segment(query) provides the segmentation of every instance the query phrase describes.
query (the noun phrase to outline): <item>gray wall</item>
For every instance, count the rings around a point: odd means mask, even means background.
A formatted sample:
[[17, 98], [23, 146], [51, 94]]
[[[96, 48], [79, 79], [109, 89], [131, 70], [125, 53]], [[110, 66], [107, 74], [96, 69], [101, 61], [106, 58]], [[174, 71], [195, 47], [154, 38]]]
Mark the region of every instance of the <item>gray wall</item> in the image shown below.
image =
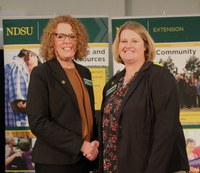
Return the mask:
[[164, 15], [177, 16], [183, 16], [188, 15], [199, 14], [200, 16], [200, 0], [126, 0], [126, 6], [125, 4], [126, 10], [126, 15], [129, 16], [160, 16]]
[[144, 16], [159, 16], [168, 15], [172, 16], [183, 15], [181, 16], [190, 15], [194, 15], [200, 14], [200, 0], [139, 0], [54, 0], [56, 1], [50, 0], [0, 0], [0, 50], [3, 46], [2, 18], [5, 16], [48, 16], [64, 14], [69, 14], [79, 16], [89, 16], [87, 15], [96, 16], [123, 17], [124, 16], [133, 16], [137, 17]]

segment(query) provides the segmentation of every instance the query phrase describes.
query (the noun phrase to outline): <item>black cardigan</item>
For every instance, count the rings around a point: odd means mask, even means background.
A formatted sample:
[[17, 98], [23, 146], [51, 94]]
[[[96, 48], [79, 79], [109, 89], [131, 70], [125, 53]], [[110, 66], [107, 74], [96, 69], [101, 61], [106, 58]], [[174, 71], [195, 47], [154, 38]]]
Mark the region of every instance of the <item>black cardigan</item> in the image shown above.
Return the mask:
[[[119, 122], [118, 135], [118, 149], [117, 153], [118, 161], [118, 173], [170, 173], [181, 170], [189, 170], [188, 161], [187, 159], [185, 141], [183, 131], [179, 119], [179, 106], [178, 89], [175, 78], [172, 75], [166, 68], [156, 65], [151, 62], [145, 62], [141, 69], [138, 73], [136, 77], [132, 82], [119, 111], [118, 124]], [[103, 111], [105, 100], [109, 97], [111, 93], [107, 92], [113, 86], [118, 83], [119, 79], [125, 74], [125, 69], [111, 78], [104, 88], [103, 96], [102, 109]], [[100, 142], [100, 168], [99, 172], [102, 173], [103, 163], [102, 153], [103, 151], [101, 120], [100, 121], [99, 132]]]

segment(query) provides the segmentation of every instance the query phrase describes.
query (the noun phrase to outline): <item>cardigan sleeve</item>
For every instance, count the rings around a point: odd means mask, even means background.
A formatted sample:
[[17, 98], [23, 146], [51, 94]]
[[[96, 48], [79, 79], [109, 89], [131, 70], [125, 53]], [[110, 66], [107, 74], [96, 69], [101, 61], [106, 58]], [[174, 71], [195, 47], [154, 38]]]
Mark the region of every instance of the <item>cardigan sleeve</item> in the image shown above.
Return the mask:
[[152, 72], [150, 76], [151, 80], [150, 89], [152, 96], [155, 112], [154, 136], [154, 140], [150, 158], [146, 169], [145, 173], [163, 173], [167, 171], [167, 168], [176, 138], [178, 133], [178, 129], [180, 125], [179, 120], [179, 104], [178, 89], [175, 78], [172, 75], [167, 69], [157, 66], [153, 66], [156, 68]]

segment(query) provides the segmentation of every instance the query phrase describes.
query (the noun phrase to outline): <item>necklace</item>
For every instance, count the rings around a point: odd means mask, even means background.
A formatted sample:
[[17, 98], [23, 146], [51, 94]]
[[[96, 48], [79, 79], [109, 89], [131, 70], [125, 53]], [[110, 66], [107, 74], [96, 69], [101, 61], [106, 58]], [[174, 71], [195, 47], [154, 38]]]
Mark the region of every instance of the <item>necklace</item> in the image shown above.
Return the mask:
[[124, 76], [123, 86], [124, 84], [124, 86], [128, 84], [133, 76], [131, 75], [130, 77]]
[[136, 71], [135, 73], [129, 76], [125, 74], [123, 84], [123, 86], [127, 85], [134, 77], [135, 79], [135, 77], [137, 73]]

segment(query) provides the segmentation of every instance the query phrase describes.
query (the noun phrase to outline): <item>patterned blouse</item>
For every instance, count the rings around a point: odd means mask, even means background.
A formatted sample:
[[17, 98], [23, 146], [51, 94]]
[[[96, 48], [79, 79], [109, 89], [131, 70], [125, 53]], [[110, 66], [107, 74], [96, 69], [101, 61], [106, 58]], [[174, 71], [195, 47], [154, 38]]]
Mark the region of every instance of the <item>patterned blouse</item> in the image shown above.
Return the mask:
[[105, 106], [103, 112], [103, 119], [102, 123], [103, 137], [103, 148], [104, 146], [103, 155], [103, 165], [104, 173], [117, 173], [117, 141], [118, 121], [117, 119], [118, 115], [118, 111], [120, 108], [124, 98], [129, 88], [131, 81], [135, 78], [135, 74], [130, 81], [129, 83], [125, 84], [124, 83], [124, 76], [121, 77], [118, 84], [116, 89], [110, 96], [106, 101]]

